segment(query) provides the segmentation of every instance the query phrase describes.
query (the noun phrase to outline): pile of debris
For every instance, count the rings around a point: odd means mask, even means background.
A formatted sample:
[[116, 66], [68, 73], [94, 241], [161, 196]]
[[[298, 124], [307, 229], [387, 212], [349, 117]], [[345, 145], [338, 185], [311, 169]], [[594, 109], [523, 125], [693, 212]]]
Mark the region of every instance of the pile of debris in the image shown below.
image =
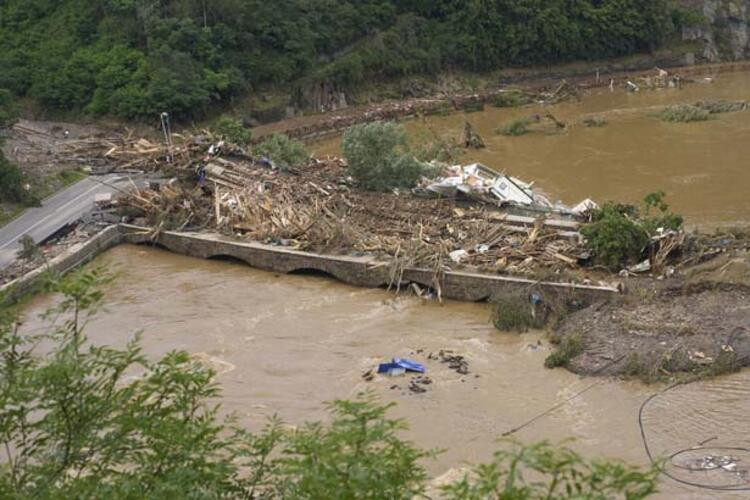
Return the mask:
[[80, 220], [65, 226], [49, 238], [37, 244], [30, 240], [34, 248], [31, 252], [18, 251], [16, 260], [6, 267], [0, 269], [0, 286], [4, 285], [21, 277], [33, 270], [45, 265], [54, 258], [60, 255], [74, 245], [87, 241], [102, 230], [106, 226], [95, 221], [84, 221]]
[[570, 218], [581, 217], [598, 208], [596, 203], [588, 199], [571, 208], [559, 202], [553, 204], [545, 194], [534, 188], [533, 183], [527, 183], [514, 177], [499, 173], [481, 164], [476, 163], [466, 166], [444, 166], [439, 176], [434, 179], [424, 179], [418, 188], [414, 190], [415, 194], [427, 194], [445, 198], [459, 197], [496, 205], [503, 208], [512, 207]]
[[[427, 198], [405, 193], [375, 193], [358, 190], [347, 176], [344, 162], [340, 159], [314, 160], [304, 169], [280, 172], [268, 162], [255, 160], [225, 145], [211, 147], [208, 154], [179, 163], [182, 177], [192, 177], [194, 181], [138, 190], [120, 200], [120, 204], [135, 221], [160, 230], [210, 229], [239, 238], [321, 253], [371, 255], [398, 264], [397, 268], [414, 267], [439, 270], [460, 265], [491, 272], [530, 273], [541, 267], [576, 267], [579, 261], [588, 257], [577, 232], [578, 222], [571, 219], [549, 220], [533, 215], [512, 214], [493, 203], [478, 203], [443, 197]], [[513, 185], [493, 185], [488, 192], [524, 194], [531, 186], [515, 180]], [[493, 171], [475, 166], [476, 177]]]

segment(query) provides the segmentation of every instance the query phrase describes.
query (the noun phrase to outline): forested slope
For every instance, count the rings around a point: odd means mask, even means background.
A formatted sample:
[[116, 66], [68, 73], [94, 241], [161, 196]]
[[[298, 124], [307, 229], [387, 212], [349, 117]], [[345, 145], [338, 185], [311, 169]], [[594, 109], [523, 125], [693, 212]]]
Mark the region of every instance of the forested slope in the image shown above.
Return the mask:
[[275, 85], [290, 89], [297, 83], [325, 82], [337, 88], [350, 88], [363, 82], [415, 74], [430, 74], [449, 69], [481, 71], [504, 67], [574, 60], [615, 57], [655, 49], [676, 29], [681, 17], [668, 0], [38, 0], [4, 0], [0, 5], [0, 87], [34, 99], [46, 108], [70, 109], [135, 119], [167, 110], [180, 118], [199, 116], [211, 105], [265, 86]]

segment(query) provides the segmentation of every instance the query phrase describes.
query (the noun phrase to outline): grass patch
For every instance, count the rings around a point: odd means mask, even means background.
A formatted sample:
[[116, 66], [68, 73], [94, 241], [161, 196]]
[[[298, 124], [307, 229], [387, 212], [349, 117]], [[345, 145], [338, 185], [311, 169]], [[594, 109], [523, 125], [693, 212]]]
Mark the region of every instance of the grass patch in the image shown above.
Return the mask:
[[491, 298], [491, 321], [499, 331], [516, 331], [522, 333], [532, 329], [539, 329], [549, 326], [553, 328], [559, 325], [564, 318], [571, 312], [585, 307], [585, 302], [580, 300], [573, 294], [550, 293], [539, 287], [535, 287], [525, 290], [509, 290], [497, 293]]
[[426, 116], [447, 116], [452, 115], [455, 111], [454, 106], [449, 102], [443, 102], [433, 108], [427, 109], [422, 113]]
[[497, 129], [497, 133], [501, 135], [508, 136], [521, 136], [526, 134], [530, 132], [530, 126], [533, 122], [533, 120], [529, 118], [522, 118], [520, 119], [514, 120]]
[[509, 91], [501, 92], [494, 96], [492, 100], [492, 106], [500, 108], [519, 107], [533, 102], [533, 99], [529, 96], [521, 91], [517, 90], [513, 90]]
[[722, 350], [713, 361], [707, 364], [695, 362], [684, 348], [672, 352], [652, 353], [645, 354], [635, 353], [629, 354], [625, 361], [622, 371], [623, 375], [630, 378], [635, 378], [647, 384], [657, 383], [670, 379], [676, 379], [684, 381], [692, 381], [708, 379], [737, 372], [742, 368], [742, 364], [736, 353], [731, 350]]
[[496, 294], [491, 301], [492, 307], [492, 322], [497, 329], [503, 331], [516, 331], [520, 333], [526, 332], [530, 328], [538, 328], [542, 326], [531, 302], [526, 294], [509, 292]]
[[303, 142], [290, 138], [283, 134], [274, 134], [264, 140], [253, 149], [255, 154], [269, 158], [275, 166], [284, 171], [300, 167], [305, 167], [310, 159], [310, 155]]
[[472, 100], [465, 103], [461, 105], [461, 110], [467, 113], [480, 112], [484, 111], [485, 107], [483, 102], [477, 100], [477, 101]]
[[0, 207], [0, 227], [4, 226], [25, 211], [27, 207], [20, 205], [14, 205], [16, 204], [4, 207]]
[[544, 363], [545, 367], [550, 369], [560, 367], [567, 367], [572, 359], [583, 353], [584, 349], [582, 336], [579, 334], [571, 334], [562, 338], [555, 348], [555, 350], [546, 358]]
[[89, 174], [80, 169], [70, 169], [68, 170], [64, 170], [58, 173], [58, 176], [63, 185], [63, 187], [67, 187], [80, 181], [89, 176]]
[[711, 114], [717, 114], [735, 112], [743, 111], [748, 109], [748, 103], [745, 101], [738, 101], [716, 100], [714, 101], [702, 101], [696, 102], [694, 106], [704, 110]]
[[666, 108], [658, 115], [663, 121], [675, 123], [684, 123], [701, 121], [705, 121], [709, 119], [711, 113], [705, 109], [692, 105], [674, 105]]
[[594, 116], [596, 117], [591, 117], [583, 119], [583, 124], [587, 127], [594, 128], [598, 128], [606, 126], [608, 124], [607, 120], [602, 117]]

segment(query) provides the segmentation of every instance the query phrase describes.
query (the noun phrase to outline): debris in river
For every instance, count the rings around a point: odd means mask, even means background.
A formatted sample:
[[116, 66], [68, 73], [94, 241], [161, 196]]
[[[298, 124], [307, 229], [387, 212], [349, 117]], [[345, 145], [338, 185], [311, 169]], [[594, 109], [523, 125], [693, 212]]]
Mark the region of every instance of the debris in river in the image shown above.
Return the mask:
[[462, 145], [466, 148], [481, 149], [486, 147], [484, 142], [480, 135], [476, 132], [470, 123], [467, 120], [465, 123], [462, 140]]
[[465, 375], [469, 373], [469, 368], [468, 360], [463, 356], [453, 354], [453, 351], [449, 350], [440, 350], [437, 355], [430, 354], [427, 359], [432, 359], [439, 360], [443, 363], [448, 364], [448, 367], [453, 370], [458, 374]]
[[[394, 371], [398, 375], [408, 372], [424, 373], [425, 369], [424, 365], [412, 360], [394, 357], [391, 363], [381, 363], [378, 368], [378, 373], [382, 373], [393, 374]], [[403, 370], [403, 372], [399, 372], [399, 370]]]
[[411, 392], [416, 393], [424, 393], [428, 390], [423, 386], [432, 384], [432, 380], [428, 377], [424, 376], [417, 376], [411, 380], [408, 387]]

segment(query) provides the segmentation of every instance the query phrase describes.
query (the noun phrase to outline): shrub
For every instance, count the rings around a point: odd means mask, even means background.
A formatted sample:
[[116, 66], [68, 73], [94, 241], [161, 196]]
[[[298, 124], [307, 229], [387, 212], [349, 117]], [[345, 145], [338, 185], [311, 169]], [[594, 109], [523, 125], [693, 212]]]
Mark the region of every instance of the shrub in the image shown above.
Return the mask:
[[255, 147], [254, 151], [258, 155], [268, 157], [279, 169], [284, 170], [305, 166], [310, 159], [310, 155], [302, 142], [292, 139], [285, 135], [281, 134], [274, 134]]
[[508, 123], [496, 131], [500, 134], [507, 136], [520, 136], [525, 134], [529, 132], [529, 127], [533, 122], [533, 120], [529, 118], [523, 118], [515, 120]]
[[501, 108], [512, 107], [516, 107], [531, 103], [534, 100], [528, 95], [519, 90], [512, 90], [510, 91], [500, 92], [493, 97], [492, 102], [493, 106]]
[[583, 227], [581, 233], [587, 238], [587, 246], [592, 252], [596, 261], [614, 271], [618, 270], [624, 265], [638, 260], [649, 241], [649, 236], [645, 229], [620, 205], [608, 203], [594, 214], [594, 222]]
[[651, 237], [658, 233], [658, 229], [671, 230], [681, 230], [683, 222], [682, 217], [669, 211], [669, 207], [664, 201], [665, 193], [660, 191], [648, 194], [644, 199], [643, 209], [633, 205], [607, 203], [594, 212], [592, 222], [581, 229], [581, 233], [586, 237], [588, 246], [597, 262], [614, 271], [641, 259]]
[[717, 114], [743, 111], [748, 109], [748, 103], [745, 101], [737, 101], [718, 100], [714, 101], [700, 101], [695, 103], [695, 106], [706, 111], [710, 114]]
[[345, 132], [342, 139], [342, 149], [348, 164], [348, 172], [365, 190], [384, 191], [401, 187], [413, 187], [419, 179], [427, 170], [427, 166], [409, 154], [406, 134], [402, 127], [390, 122], [375, 122], [353, 126]]
[[13, 100], [12, 94], [7, 89], [0, 89], [0, 129], [10, 126], [16, 119], [18, 115], [18, 110]]
[[232, 143], [240, 145], [246, 145], [252, 140], [252, 132], [243, 125], [240, 120], [226, 116], [223, 116], [218, 118], [211, 127], [212, 132], [220, 136], [225, 140]]
[[30, 235], [26, 234], [19, 240], [21, 247], [16, 254], [18, 259], [30, 261], [34, 260], [43, 254], [34, 240]]
[[665, 108], [659, 115], [663, 121], [685, 123], [699, 121], [704, 121], [709, 120], [710, 112], [697, 106], [689, 105], [676, 105]]
[[662, 190], [648, 194], [644, 199], [645, 215], [643, 219], [643, 225], [645, 229], [650, 235], [654, 235], [659, 229], [676, 231], [682, 228], [683, 222], [683, 217], [673, 213], [669, 210], [669, 206], [665, 203], [664, 199], [666, 195]]
[[[656, 480], [659, 472], [656, 466], [645, 472], [639, 471], [618, 462], [588, 461], [570, 449], [544, 442], [529, 446], [511, 442], [509, 448], [496, 453], [493, 461], [475, 469], [473, 475], [466, 475], [462, 481], [441, 488], [446, 498], [458, 500], [481, 499], [602, 499], [623, 498], [634, 500], [648, 497], [656, 491]], [[531, 482], [529, 476], [535, 478]]]
[[545, 360], [545, 367], [550, 368], [563, 367], [567, 367], [572, 359], [583, 353], [583, 338], [578, 334], [572, 334], [563, 337], [553, 351]]
[[606, 126], [608, 122], [602, 117], [594, 116], [596, 117], [590, 117], [583, 120], [584, 125], [588, 127], [593, 127], [597, 128]]
[[535, 313], [534, 307], [529, 299], [528, 294], [515, 292], [497, 293], [491, 300], [491, 305], [492, 311], [491, 316], [494, 326], [499, 330], [508, 332], [511, 331], [516, 331], [520, 333], [526, 332], [529, 328], [540, 328], [543, 324]]
[[30, 201], [30, 194], [23, 188], [24, 180], [24, 176], [20, 169], [8, 161], [0, 149], [0, 202], [23, 203]]

